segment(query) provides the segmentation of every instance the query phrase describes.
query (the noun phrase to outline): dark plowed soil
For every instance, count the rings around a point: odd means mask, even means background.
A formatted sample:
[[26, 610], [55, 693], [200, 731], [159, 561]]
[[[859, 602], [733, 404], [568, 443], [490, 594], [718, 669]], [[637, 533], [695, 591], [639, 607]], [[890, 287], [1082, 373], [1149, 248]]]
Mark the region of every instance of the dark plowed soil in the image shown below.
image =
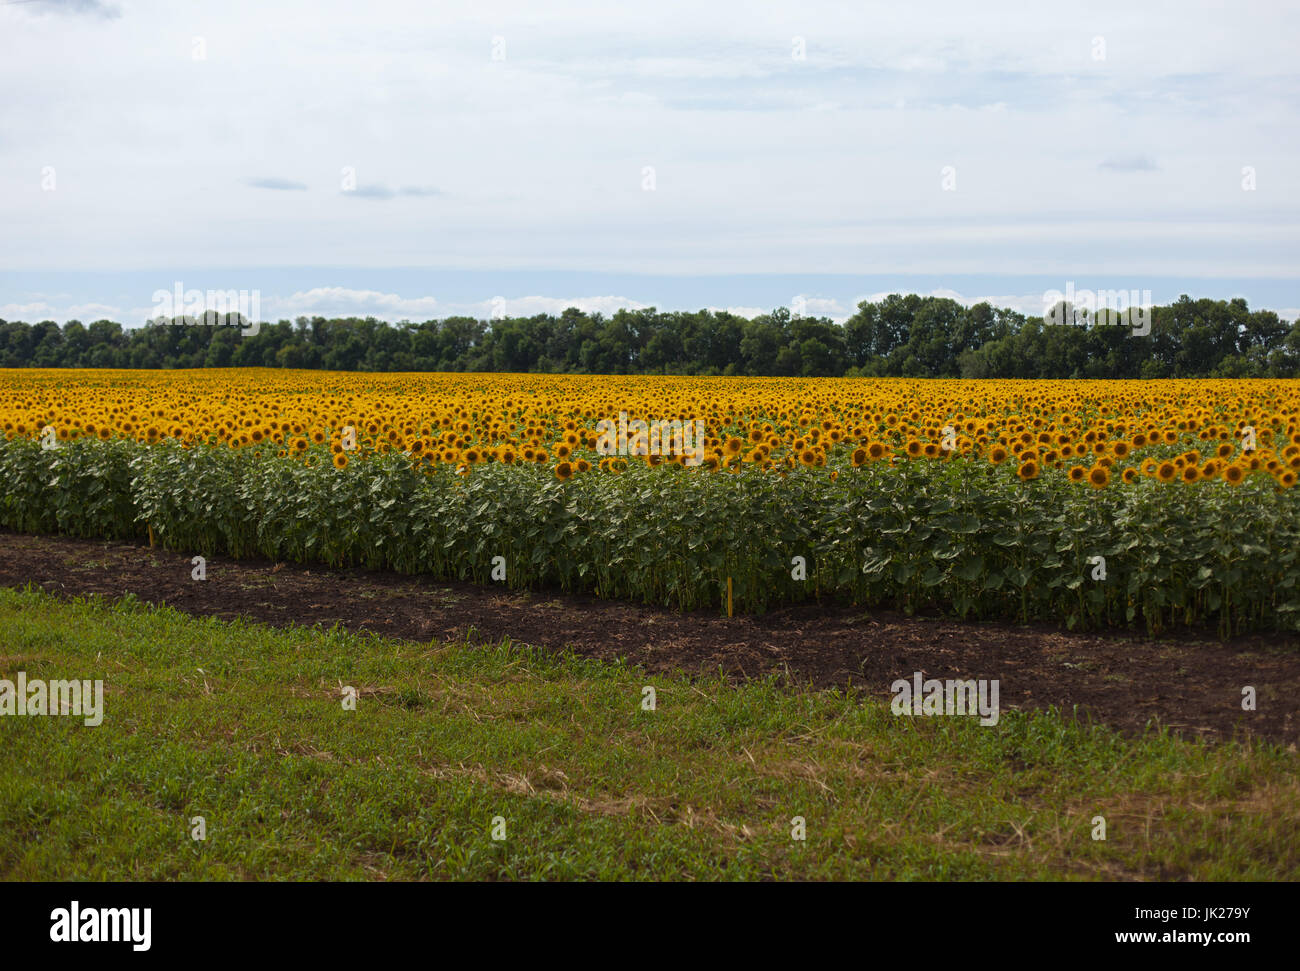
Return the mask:
[[[518, 593], [498, 588], [355, 570], [339, 571], [210, 557], [205, 582], [192, 581], [189, 555], [134, 545], [0, 533], [0, 585], [20, 587], [30, 582], [59, 595], [133, 595], [193, 614], [248, 618], [273, 625], [334, 625], [420, 641], [471, 637], [477, 642], [515, 641], [602, 659], [623, 658], [651, 673], [678, 670], [752, 678], [776, 671], [796, 683], [824, 687], [854, 686], [887, 698], [891, 682], [920, 671], [925, 678], [999, 679], [1002, 709], [1055, 706], [1134, 733], [1155, 722], [1186, 736], [1219, 739], [1252, 735], [1294, 745], [1300, 725], [1300, 637], [1250, 637], [1223, 644], [1208, 636], [1155, 641], [1128, 636], [1067, 633], [1044, 625], [1027, 627], [915, 617], [836, 604], [803, 604], [756, 617], [728, 618], [704, 611], [689, 614], [581, 596]], [[1256, 688], [1257, 711], [1242, 711], [1242, 687]]]

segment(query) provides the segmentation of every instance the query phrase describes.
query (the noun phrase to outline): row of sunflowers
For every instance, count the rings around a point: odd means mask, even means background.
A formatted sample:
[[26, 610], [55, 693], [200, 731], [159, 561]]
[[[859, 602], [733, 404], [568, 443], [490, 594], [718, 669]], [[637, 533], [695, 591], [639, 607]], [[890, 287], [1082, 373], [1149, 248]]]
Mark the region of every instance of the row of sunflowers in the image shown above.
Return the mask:
[[154, 540], [179, 551], [390, 569], [523, 588], [547, 587], [694, 609], [724, 605], [758, 611], [808, 598], [841, 596], [862, 604], [986, 619], [1044, 620], [1082, 627], [1215, 627], [1221, 633], [1300, 629], [1300, 489], [1300, 381], [1072, 382], [742, 379], [216, 371], [190, 372], [10, 371], [0, 381], [0, 526], [15, 530]]

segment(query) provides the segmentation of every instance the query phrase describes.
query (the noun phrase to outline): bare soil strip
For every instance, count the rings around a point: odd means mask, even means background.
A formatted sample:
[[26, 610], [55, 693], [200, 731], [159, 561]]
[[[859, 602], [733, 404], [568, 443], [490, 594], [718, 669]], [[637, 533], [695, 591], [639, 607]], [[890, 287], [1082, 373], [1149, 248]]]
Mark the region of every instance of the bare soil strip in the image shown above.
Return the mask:
[[[708, 612], [686, 613], [584, 596], [534, 593], [359, 570], [335, 570], [211, 557], [204, 583], [192, 580], [190, 556], [139, 545], [0, 533], [0, 586], [21, 587], [30, 582], [58, 596], [134, 596], [189, 613], [231, 619], [242, 617], [272, 625], [333, 625], [416, 641], [469, 638], [477, 643], [512, 641], [604, 660], [624, 659], [650, 673], [677, 671], [750, 679], [776, 672], [792, 683], [820, 688], [854, 687], [885, 698], [893, 681], [921, 672], [925, 678], [999, 679], [1002, 709], [1056, 707], [1133, 734], [1154, 723], [1183, 735], [1214, 740], [1254, 737], [1295, 745], [1300, 725], [1300, 637], [1255, 636], [1222, 643], [1209, 635], [1150, 640], [1131, 635], [1070, 633], [1051, 628], [916, 617], [834, 603], [805, 603], [757, 617], [727, 617]], [[1242, 711], [1242, 688], [1249, 685], [1257, 691], [1257, 711]]]

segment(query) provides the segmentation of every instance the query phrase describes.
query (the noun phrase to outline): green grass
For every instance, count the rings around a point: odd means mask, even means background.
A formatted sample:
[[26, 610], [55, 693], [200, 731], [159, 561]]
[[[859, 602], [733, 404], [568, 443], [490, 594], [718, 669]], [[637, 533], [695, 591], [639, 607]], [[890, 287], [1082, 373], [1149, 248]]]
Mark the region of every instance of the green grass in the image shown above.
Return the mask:
[[[1005, 712], [995, 728], [964, 718], [895, 718], [881, 700], [780, 687], [646, 676], [625, 668], [500, 646], [416, 644], [341, 633], [223, 623], [127, 602], [63, 602], [39, 593], [0, 590], [0, 677], [105, 679], [105, 722], [94, 729], [71, 717], [0, 717], [0, 877], [7, 879], [970, 879], [1091, 878], [1300, 879], [1300, 756], [1276, 746], [1204, 746], [1153, 733], [1136, 740], [1050, 714]], [[356, 711], [343, 710], [340, 684], [361, 690]], [[190, 840], [188, 819], [205, 816], [208, 840]], [[657, 711], [640, 710], [645, 684], [657, 688]], [[1107, 841], [1090, 838], [1095, 814], [1107, 817]], [[806, 818], [807, 840], [791, 840], [793, 816]], [[490, 838], [495, 816], [505, 817], [506, 840]]]

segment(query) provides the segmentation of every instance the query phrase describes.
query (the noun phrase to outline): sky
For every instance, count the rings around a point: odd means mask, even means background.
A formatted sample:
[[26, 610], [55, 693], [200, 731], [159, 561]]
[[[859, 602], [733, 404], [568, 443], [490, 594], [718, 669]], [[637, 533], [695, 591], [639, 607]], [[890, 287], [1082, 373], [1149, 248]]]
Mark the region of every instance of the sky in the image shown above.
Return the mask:
[[264, 319], [365, 313], [391, 320], [643, 307], [728, 309], [750, 316], [781, 306], [844, 320], [859, 302], [891, 292], [933, 293], [1040, 313], [1049, 289], [1149, 289], [1156, 304], [1179, 296], [1240, 297], [1292, 319], [1300, 315], [1300, 63], [1294, 54], [1300, 7], [1280, 2], [899, 3], [737, 2], [439, 2], [303, 0], [0, 0], [0, 319], [144, 322], [173, 288], [256, 291]]

